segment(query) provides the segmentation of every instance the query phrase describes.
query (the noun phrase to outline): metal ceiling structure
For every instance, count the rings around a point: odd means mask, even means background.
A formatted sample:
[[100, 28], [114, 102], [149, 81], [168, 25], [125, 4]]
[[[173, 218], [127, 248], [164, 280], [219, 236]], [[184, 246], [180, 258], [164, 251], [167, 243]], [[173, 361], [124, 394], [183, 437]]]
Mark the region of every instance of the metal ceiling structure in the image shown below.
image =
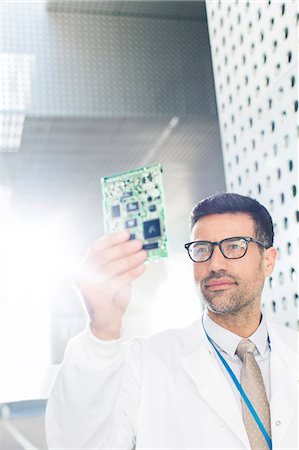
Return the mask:
[[67, 0], [48, 0], [48, 11], [53, 12], [62, 12], [106, 15], [155, 18], [159, 18], [181, 20], [199, 20], [206, 21], [205, 5], [204, 1], [188, 1], [168, 0], [164, 1], [148, 0], [129, 1], [117, 0]]
[[[224, 189], [224, 176], [204, 1], [90, 1], [50, 0], [46, 3], [7, 5], [3, 12], [3, 51], [12, 54], [29, 54], [32, 67], [30, 102], [26, 110], [22, 142], [18, 152], [0, 153], [2, 164], [2, 184], [12, 187], [11, 207], [29, 213], [40, 204], [74, 210], [74, 219], [82, 226], [82, 216], [85, 217], [84, 245], [102, 232], [100, 177], [154, 162], [162, 162], [164, 171], [169, 222], [176, 225], [170, 231], [174, 247], [180, 246], [183, 229], [187, 235], [188, 211], [198, 199], [213, 192]], [[180, 120], [168, 137], [161, 142], [161, 136], [174, 116]], [[96, 231], [92, 223], [97, 223]]]
[[[184, 256], [183, 244], [189, 237], [188, 218], [191, 207], [203, 197], [225, 189], [225, 183], [208, 32], [204, 1], [137, 1], [55, 1], [32, 3], [25, 2], [5, 4], [2, 8], [3, 18], [3, 52], [14, 57], [5, 59], [25, 71], [23, 86], [29, 97], [23, 113], [25, 117], [21, 144], [17, 150], [2, 149], [0, 153], [1, 183], [9, 194], [10, 208], [16, 215], [21, 225], [25, 219], [50, 221], [59, 214], [66, 215], [71, 223], [72, 247], [78, 259], [82, 258], [89, 244], [103, 233], [101, 186], [101, 177], [136, 168], [145, 164], [161, 162], [163, 166], [170, 253], [174, 258]], [[59, 361], [69, 336], [76, 333], [82, 325], [82, 310], [69, 280], [60, 277], [50, 293], [53, 303], [53, 361]], [[19, 55], [24, 55], [22, 65], [19, 64]]]
[[[53, 209], [66, 207], [72, 209], [79, 218], [84, 216], [86, 220], [85, 226], [93, 228], [92, 224], [96, 222], [98, 229], [89, 238], [95, 238], [102, 233], [101, 218], [101, 198], [100, 181], [101, 177], [157, 161], [163, 164], [169, 221], [187, 230], [188, 222], [187, 218], [188, 212], [196, 200], [196, 195], [208, 195], [214, 189], [223, 189], [223, 180], [221, 173], [221, 158], [214, 156], [219, 149], [219, 138], [217, 134], [217, 124], [210, 118], [204, 116], [181, 119], [168, 138], [159, 147], [155, 146], [170, 120], [160, 118], [86, 119], [26, 118], [22, 146], [19, 152], [2, 154], [3, 172], [3, 181], [6, 186], [13, 185], [13, 208], [28, 212], [38, 204], [46, 204]], [[177, 230], [173, 229], [170, 233], [177, 237]]]

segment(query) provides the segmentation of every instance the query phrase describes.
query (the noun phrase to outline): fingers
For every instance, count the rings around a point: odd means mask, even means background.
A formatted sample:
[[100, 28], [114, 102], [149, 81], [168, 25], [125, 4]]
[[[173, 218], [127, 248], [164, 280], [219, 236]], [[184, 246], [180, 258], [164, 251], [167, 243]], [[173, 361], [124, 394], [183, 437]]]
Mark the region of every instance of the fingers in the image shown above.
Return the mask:
[[105, 298], [112, 298], [116, 293], [118, 297], [122, 297], [123, 291], [125, 289], [131, 288], [132, 281], [142, 275], [146, 268], [145, 264], [143, 262], [119, 275], [112, 276], [107, 274], [104, 281], [102, 273], [93, 274], [93, 276], [89, 273], [81, 273], [76, 277], [75, 282], [82, 294], [95, 299], [100, 297], [102, 301]]
[[142, 242], [138, 240], [129, 240], [130, 234], [127, 230], [124, 231], [105, 236], [95, 241], [92, 245], [86, 256], [85, 261], [96, 265], [98, 269], [104, 266], [108, 263], [122, 258], [137, 252], [142, 249]]
[[129, 255], [117, 260], [112, 261], [100, 269], [101, 274], [106, 274], [108, 278], [116, 276], [126, 272], [130, 272], [140, 265], [145, 261], [147, 254], [145, 250], [141, 250], [136, 253]]
[[94, 242], [91, 247], [88, 254], [91, 258], [108, 249], [110, 249], [115, 246], [117, 246], [129, 240], [130, 235], [129, 231], [125, 230], [123, 231], [104, 236]]
[[[89, 251], [79, 273], [77, 275], [76, 282], [80, 282], [96, 284], [105, 283], [118, 276], [128, 272], [129, 280], [134, 279], [136, 273], [138, 277], [139, 271], [144, 272], [143, 266], [147, 255], [146, 251], [142, 249], [142, 242], [138, 240], [129, 240], [130, 235], [128, 231], [116, 233], [106, 236], [94, 242]], [[141, 266], [138, 270], [138, 266]]]
[[144, 264], [140, 264], [132, 269], [117, 276], [116, 276], [105, 283], [107, 287], [112, 295], [117, 292], [120, 292], [123, 288], [128, 286], [132, 281], [142, 275], [146, 269], [146, 267]]
[[98, 269], [99, 269], [114, 262], [124, 258], [129, 257], [139, 252], [142, 248], [142, 242], [134, 239], [135, 240], [129, 240], [122, 242], [117, 245], [110, 247], [108, 247], [104, 250], [98, 250], [93, 249], [93, 254], [87, 259], [96, 265]]
[[107, 283], [111, 282], [113, 284], [116, 277], [124, 274], [128, 274], [128, 281], [134, 278], [134, 275], [139, 266], [144, 266], [144, 262], [146, 258], [146, 250], [142, 250], [130, 256], [127, 256], [121, 259], [112, 261], [112, 262], [102, 267], [94, 266], [91, 267], [89, 266], [86, 267], [87, 271], [85, 272], [90, 283], [95, 284]]
[[128, 231], [124, 231], [106, 236], [94, 242], [89, 251], [74, 280], [81, 293], [91, 320], [93, 333], [99, 338], [112, 339], [119, 335], [121, 321], [131, 297], [132, 281], [141, 275], [145, 270], [145, 260], [147, 255], [146, 251], [142, 249], [142, 242], [135, 240], [129, 240], [130, 234]]

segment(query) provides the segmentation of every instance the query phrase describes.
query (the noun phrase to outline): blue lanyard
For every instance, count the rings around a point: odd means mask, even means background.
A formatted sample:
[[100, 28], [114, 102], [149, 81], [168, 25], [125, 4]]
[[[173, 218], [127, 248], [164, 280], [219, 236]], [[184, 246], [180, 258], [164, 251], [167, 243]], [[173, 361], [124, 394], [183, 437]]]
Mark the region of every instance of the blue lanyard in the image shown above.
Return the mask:
[[[232, 379], [236, 387], [240, 393], [248, 408], [266, 440], [270, 450], [272, 450], [272, 441], [270, 437], [262, 423], [256, 411], [253, 406], [242, 387], [229, 365], [220, 353], [216, 347], [214, 343], [206, 331], [204, 325], [203, 326], [204, 330], [208, 339], [212, 345], [221, 361], [225, 367]], [[269, 342], [269, 337], [268, 340]]]

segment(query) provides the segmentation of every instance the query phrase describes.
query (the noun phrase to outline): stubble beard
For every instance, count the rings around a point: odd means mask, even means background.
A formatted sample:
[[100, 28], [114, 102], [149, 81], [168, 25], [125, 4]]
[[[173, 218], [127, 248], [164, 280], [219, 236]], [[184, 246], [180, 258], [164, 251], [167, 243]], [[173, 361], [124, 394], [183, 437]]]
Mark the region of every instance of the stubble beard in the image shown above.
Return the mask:
[[256, 300], [256, 293], [252, 292], [248, 292], [248, 290], [238, 288], [239, 285], [233, 287], [239, 291], [237, 292], [228, 292], [231, 290], [222, 290], [217, 291], [209, 292], [204, 288], [202, 288], [198, 282], [196, 282], [197, 290], [200, 297], [205, 307], [212, 312], [216, 314], [223, 315], [239, 315], [243, 311], [252, 309], [255, 304]]
[[[235, 283], [231, 289], [212, 291], [209, 292], [205, 286], [205, 279], [200, 283], [199, 281], [195, 281], [196, 285], [196, 289], [205, 307], [215, 314], [223, 316], [230, 316], [251, 315], [255, 311], [257, 307], [260, 308], [260, 303], [261, 295], [264, 283], [264, 279], [257, 273], [255, 278], [251, 285], [243, 284], [241, 280], [234, 278], [233, 280]], [[214, 278], [218, 278], [216, 274]]]

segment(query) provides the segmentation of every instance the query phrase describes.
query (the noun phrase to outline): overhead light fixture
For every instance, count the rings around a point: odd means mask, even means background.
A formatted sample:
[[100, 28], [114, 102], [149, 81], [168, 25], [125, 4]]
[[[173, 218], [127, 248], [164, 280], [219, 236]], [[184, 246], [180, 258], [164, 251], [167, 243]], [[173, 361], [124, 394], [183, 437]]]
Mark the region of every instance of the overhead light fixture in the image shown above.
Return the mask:
[[28, 105], [30, 94], [31, 79], [33, 66], [35, 59], [34, 55], [3, 53], [0, 56], [0, 65], [1, 69], [0, 74], [0, 152], [15, 152], [19, 150], [21, 143], [24, 125], [26, 109]]
[[25, 113], [4, 113], [0, 112], [0, 151], [5, 152], [11, 152], [16, 151], [20, 148], [22, 137], [25, 118]]

